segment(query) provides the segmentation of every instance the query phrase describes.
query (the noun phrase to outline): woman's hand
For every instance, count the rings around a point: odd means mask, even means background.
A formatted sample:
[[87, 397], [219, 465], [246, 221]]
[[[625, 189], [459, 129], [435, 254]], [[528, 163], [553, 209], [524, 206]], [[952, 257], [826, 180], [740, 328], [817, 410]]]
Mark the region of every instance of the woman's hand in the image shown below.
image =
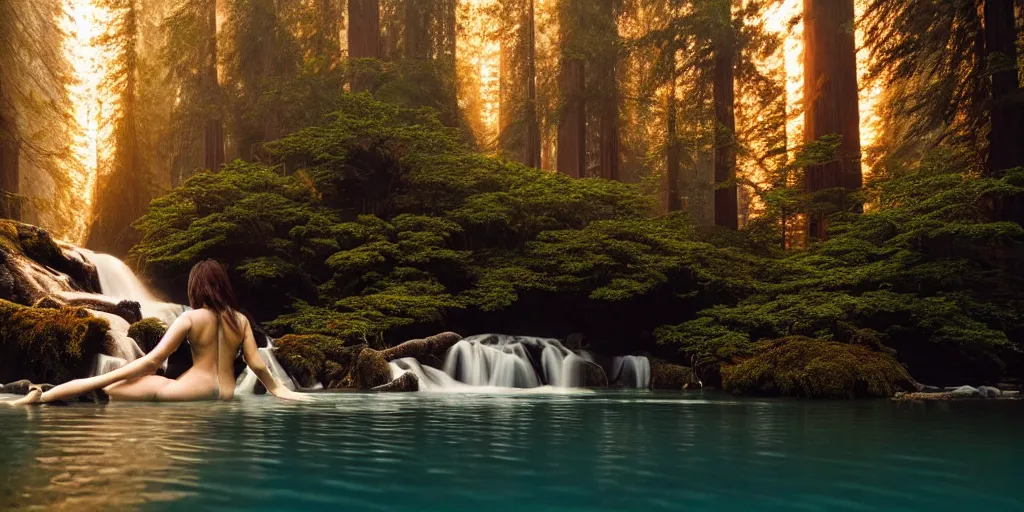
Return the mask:
[[271, 393], [278, 398], [299, 402], [308, 402], [313, 399], [307, 394], [300, 393], [293, 391], [282, 385], [278, 385], [275, 389], [271, 390]]

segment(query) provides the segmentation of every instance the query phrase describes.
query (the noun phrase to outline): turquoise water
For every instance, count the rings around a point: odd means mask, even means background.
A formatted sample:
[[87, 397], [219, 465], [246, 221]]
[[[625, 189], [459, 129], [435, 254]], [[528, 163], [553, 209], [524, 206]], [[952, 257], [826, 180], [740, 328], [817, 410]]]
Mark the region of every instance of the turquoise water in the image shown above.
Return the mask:
[[789, 510], [870, 510], [985, 511], [1024, 510], [1024, 402], [895, 403], [886, 401], [826, 402], [740, 399], [713, 393], [604, 392], [566, 395], [320, 394], [312, 405], [292, 405], [265, 396], [214, 404], [138, 404], [0, 409], [0, 510], [37, 509], [90, 510], [253, 510], [528, 511], [665, 510], [710, 511]]

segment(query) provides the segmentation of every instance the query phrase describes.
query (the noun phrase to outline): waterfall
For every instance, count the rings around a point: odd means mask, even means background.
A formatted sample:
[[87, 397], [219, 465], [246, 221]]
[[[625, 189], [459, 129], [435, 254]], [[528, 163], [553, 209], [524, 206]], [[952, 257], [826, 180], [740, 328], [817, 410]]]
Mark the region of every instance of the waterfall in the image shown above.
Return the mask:
[[[277, 379], [287, 388], [294, 391], [297, 387], [294, 381], [283, 368], [273, 353], [273, 343], [269, 341], [267, 347], [258, 349], [258, 353], [263, 360], [271, 374]], [[236, 380], [235, 395], [253, 395], [259, 378], [247, 367]]]
[[534, 388], [544, 385], [563, 388], [580, 386], [581, 381], [581, 370], [587, 360], [567, 348], [556, 339], [500, 335], [479, 335], [461, 340], [448, 351], [444, 364], [444, 374], [455, 380], [468, 385], [508, 388]]
[[102, 298], [116, 302], [122, 300], [131, 300], [139, 303], [144, 317], [157, 318], [169, 325], [188, 308], [181, 305], [163, 302], [154, 297], [142, 282], [126, 264], [114, 256], [94, 252], [84, 249], [77, 249], [79, 253], [96, 268], [100, 283]]
[[610, 381], [626, 387], [645, 389], [650, 387], [650, 379], [651, 373], [650, 362], [647, 357], [639, 356], [622, 356], [613, 359], [612, 368], [610, 375]]
[[127, 360], [122, 358], [114, 357], [102, 354], [98, 354], [91, 373], [92, 376], [101, 375], [116, 370], [127, 364]]
[[92, 310], [88, 310], [95, 316], [107, 320], [110, 326], [109, 334], [112, 345], [107, 349], [113, 352], [109, 355], [128, 361], [132, 361], [144, 355], [144, 353], [135, 340], [127, 335], [130, 327], [127, 321], [117, 315], [100, 311]]

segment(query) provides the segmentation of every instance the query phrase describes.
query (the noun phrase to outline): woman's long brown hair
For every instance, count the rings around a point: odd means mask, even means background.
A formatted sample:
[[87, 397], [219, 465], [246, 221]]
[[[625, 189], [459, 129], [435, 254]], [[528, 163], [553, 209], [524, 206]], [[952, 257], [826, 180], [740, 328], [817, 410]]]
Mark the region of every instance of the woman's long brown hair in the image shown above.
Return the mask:
[[232, 330], [237, 333], [241, 333], [241, 327], [235, 313], [239, 311], [237, 300], [226, 271], [219, 263], [211, 259], [207, 259], [196, 264], [191, 270], [188, 283], [188, 295], [191, 308], [196, 309], [206, 308], [213, 311], [220, 317], [226, 313], [227, 323]]

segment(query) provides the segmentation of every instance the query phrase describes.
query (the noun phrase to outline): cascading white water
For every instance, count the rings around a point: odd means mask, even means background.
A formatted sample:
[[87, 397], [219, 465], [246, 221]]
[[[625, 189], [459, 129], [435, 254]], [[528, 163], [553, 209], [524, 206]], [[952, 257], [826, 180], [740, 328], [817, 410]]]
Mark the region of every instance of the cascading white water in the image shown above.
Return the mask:
[[[500, 335], [480, 335], [461, 340], [448, 351], [444, 365], [445, 374], [459, 382], [471, 385], [510, 388], [533, 388], [545, 385], [564, 388], [580, 386], [581, 381], [581, 369], [587, 361], [554, 339]], [[539, 354], [539, 366], [536, 360]]]
[[81, 255], [95, 267], [99, 278], [102, 296], [107, 300], [115, 299], [115, 302], [121, 300], [131, 300], [139, 303], [142, 310], [143, 317], [159, 319], [169, 325], [188, 308], [182, 305], [163, 302], [157, 299], [126, 264], [114, 256], [98, 253], [83, 249], [78, 249]]
[[[269, 341], [267, 347], [258, 349], [259, 354], [263, 360], [271, 374], [277, 379], [287, 388], [294, 391], [297, 387], [294, 381], [287, 373], [276, 358], [273, 352], [273, 343]], [[247, 366], [236, 380], [235, 395], [253, 395], [259, 379]]]
[[503, 337], [495, 346], [482, 343], [487, 337], [480, 336], [461, 340], [448, 351], [443, 370], [450, 376], [464, 383], [477, 386], [496, 386], [514, 388], [528, 388], [540, 386], [540, 381], [522, 344]]
[[92, 310], [88, 310], [94, 315], [100, 318], [107, 320], [110, 326], [109, 334], [112, 345], [110, 349], [112, 353], [109, 355], [128, 361], [132, 361], [144, 355], [143, 351], [134, 339], [128, 336], [130, 325], [127, 321], [117, 315], [100, 311]]
[[626, 387], [645, 389], [650, 387], [651, 368], [649, 358], [642, 356], [622, 356], [613, 359], [610, 381]]
[[128, 363], [126, 359], [100, 354], [97, 357], [92, 370], [92, 375], [101, 375], [120, 368]]

